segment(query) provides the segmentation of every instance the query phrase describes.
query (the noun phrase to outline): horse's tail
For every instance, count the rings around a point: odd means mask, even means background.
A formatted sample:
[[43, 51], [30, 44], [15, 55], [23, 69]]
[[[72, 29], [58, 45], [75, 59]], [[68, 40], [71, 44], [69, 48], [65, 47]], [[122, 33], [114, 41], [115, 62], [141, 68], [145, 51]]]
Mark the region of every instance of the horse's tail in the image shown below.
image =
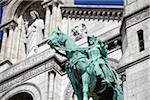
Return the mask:
[[113, 89], [114, 93], [113, 94], [113, 100], [124, 100], [123, 92], [121, 86], [118, 84], [117, 83]]

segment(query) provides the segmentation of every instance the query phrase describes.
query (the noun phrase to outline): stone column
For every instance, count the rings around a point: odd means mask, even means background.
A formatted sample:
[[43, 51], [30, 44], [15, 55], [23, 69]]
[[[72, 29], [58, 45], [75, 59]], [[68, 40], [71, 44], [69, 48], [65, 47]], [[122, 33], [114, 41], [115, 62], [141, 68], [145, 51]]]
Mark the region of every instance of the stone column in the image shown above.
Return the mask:
[[51, 20], [50, 25], [50, 32], [48, 33], [50, 33], [55, 29], [58, 27], [61, 27], [61, 19], [62, 19], [61, 15], [61, 11], [59, 5], [60, 4], [62, 3], [61, 0], [53, 0], [49, 3], [52, 5], [52, 13], [50, 17], [51, 17], [50, 20]]
[[68, 33], [67, 28], [68, 30], [68, 20], [65, 16], [62, 21], [63, 27], [61, 28], [64, 33]]
[[51, 13], [50, 20], [51, 20], [49, 28], [50, 28], [49, 36], [52, 32], [54, 30], [52, 29], [53, 27], [53, 20], [52, 22], [53, 18], [52, 14]]
[[57, 15], [56, 28], [58, 26], [61, 30], [62, 28], [62, 15], [60, 7], [60, 5], [58, 5], [57, 11]]
[[25, 51], [26, 50], [25, 46], [26, 36], [26, 32], [24, 23], [23, 16], [21, 15], [18, 20], [18, 34], [19, 32], [17, 39], [19, 40], [17, 41], [18, 47], [15, 48], [18, 48], [16, 52], [15, 53], [15, 57], [17, 57], [17, 60], [20, 61], [25, 59], [26, 58], [26, 54]]
[[52, 32], [55, 28], [56, 30], [57, 18], [57, 4], [58, 6], [57, 2], [53, 2], [52, 7], [52, 26], [51, 24], [52, 28], [51, 26]]
[[7, 41], [7, 30], [5, 29], [3, 29], [3, 35], [1, 49], [0, 60], [4, 60], [5, 56], [6, 47]]
[[7, 48], [6, 51], [6, 59], [10, 59], [11, 54], [12, 42], [14, 30], [14, 26], [13, 23], [9, 25], [9, 35], [8, 36], [6, 48]]
[[51, 12], [48, 6], [46, 8], [46, 12], [45, 25], [45, 38], [48, 38], [49, 37], [50, 29], [51, 16]]
[[[22, 21], [23, 21], [23, 16], [22, 15], [18, 18], [17, 23], [18, 21], [18, 27], [16, 27], [15, 35], [16, 33], [15, 38], [16, 36], [14, 49], [16, 51], [13, 52], [15, 61], [17, 61], [19, 52], [19, 45], [21, 41], [20, 42], [21, 34], [24, 34], [22, 33], [21, 33], [23, 29], [22, 30], [22, 25], [24, 25]], [[22, 55], [26, 53], [22, 51]], [[24, 49], [25, 49], [25, 48], [24, 47]]]
[[11, 46], [12, 44], [11, 53], [11, 58], [13, 61], [13, 62], [17, 61], [15, 59], [15, 55], [16, 49], [17, 43], [16, 45], [17, 41], [18, 29], [18, 27], [15, 27], [12, 39], [12, 43]]
[[48, 100], [54, 100], [54, 86], [55, 82], [54, 84], [55, 80], [55, 73], [54, 72], [50, 72], [49, 75], [49, 90], [48, 94], [49, 92], [48, 96]]
[[47, 9], [46, 10], [45, 21], [45, 25], [44, 38], [48, 38], [49, 37], [50, 29], [51, 16], [51, 12], [49, 7], [52, 1], [48, 0], [43, 0], [45, 1], [41, 4], [43, 4], [43, 8]]

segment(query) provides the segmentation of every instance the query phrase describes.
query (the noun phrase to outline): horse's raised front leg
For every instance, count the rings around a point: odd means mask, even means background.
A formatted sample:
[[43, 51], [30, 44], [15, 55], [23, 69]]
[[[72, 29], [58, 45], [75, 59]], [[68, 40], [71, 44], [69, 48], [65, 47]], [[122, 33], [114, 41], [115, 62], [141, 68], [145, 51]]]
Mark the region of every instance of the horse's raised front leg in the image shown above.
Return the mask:
[[83, 100], [88, 100], [88, 96], [89, 86], [90, 78], [87, 72], [86, 72], [82, 75], [82, 79], [83, 91], [82, 89], [83, 95]]

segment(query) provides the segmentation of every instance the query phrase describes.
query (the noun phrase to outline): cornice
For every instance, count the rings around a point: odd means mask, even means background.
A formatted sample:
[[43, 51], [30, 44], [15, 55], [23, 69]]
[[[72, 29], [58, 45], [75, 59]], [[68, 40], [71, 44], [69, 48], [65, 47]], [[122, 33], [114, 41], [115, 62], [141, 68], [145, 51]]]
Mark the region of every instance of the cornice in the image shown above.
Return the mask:
[[47, 72], [47, 73], [52, 71], [56, 72], [61, 75], [64, 75], [64, 73], [60, 71], [60, 68], [54, 60], [55, 59], [51, 59], [47, 61], [42, 63], [42, 64], [37, 65], [39, 66], [31, 66], [33, 67], [29, 69], [24, 71], [24, 72], [19, 73], [21, 74], [16, 74], [16, 75], [0, 83], [0, 93], [9, 89], [10, 88], [22, 83], [23, 83], [28, 80], [37, 76], [40, 74], [45, 73], [43, 72]]
[[125, 23], [126, 21], [126, 28], [128, 28], [134, 25], [135, 25], [140, 22], [149, 18], [150, 18], [150, 6], [146, 6], [148, 7], [145, 7], [129, 15], [124, 17]]
[[55, 53], [54, 52], [56, 51], [49, 49], [43, 52], [28, 58], [27, 59], [16, 64], [11, 66], [10, 68], [1, 73], [0, 74], [0, 83], [10, 78], [23, 72], [30, 69], [31, 68], [35, 66], [37, 66], [45, 61], [49, 60], [47, 59], [51, 59], [53, 58]]
[[123, 8], [121, 7], [99, 7], [95, 6], [97, 7], [91, 6], [61, 6], [62, 16], [68, 18], [73, 18], [77, 19], [75, 18], [84, 19], [91, 19], [106, 20], [116, 20], [120, 21], [122, 19], [123, 13]]
[[18, 63], [14, 65], [11, 65], [9, 69], [6, 70], [1, 73], [0, 74], [0, 93], [7, 90], [11, 87], [24, 82], [42, 73], [47, 72], [53, 71], [57, 73], [62, 76], [66, 73], [62, 71], [62, 69], [58, 64], [55, 57], [55, 51], [51, 49], [49, 49], [45, 50], [45, 51], [41, 53], [30, 57], [25, 60]]

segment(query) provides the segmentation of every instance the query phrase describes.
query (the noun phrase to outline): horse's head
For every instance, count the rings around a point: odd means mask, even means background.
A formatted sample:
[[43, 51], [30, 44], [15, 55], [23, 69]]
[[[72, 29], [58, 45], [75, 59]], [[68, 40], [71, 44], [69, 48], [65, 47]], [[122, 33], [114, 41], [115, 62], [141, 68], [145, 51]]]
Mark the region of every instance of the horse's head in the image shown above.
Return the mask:
[[59, 29], [57, 29], [53, 31], [49, 40], [48, 39], [48, 43], [52, 48], [55, 47], [59, 47], [64, 45], [65, 39], [64, 35], [66, 35]]

